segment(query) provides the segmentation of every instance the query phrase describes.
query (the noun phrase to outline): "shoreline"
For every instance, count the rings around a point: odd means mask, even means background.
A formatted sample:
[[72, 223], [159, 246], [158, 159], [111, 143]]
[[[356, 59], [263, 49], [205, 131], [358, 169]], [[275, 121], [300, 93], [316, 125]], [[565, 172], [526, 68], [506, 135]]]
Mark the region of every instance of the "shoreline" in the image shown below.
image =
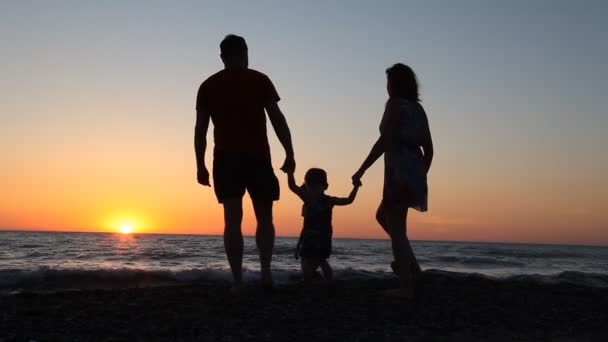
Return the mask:
[[[42, 293], [51, 294], [55, 292], [103, 290], [117, 290], [156, 287], [189, 286], [195, 284], [229, 284], [231, 277], [229, 270], [219, 269], [193, 269], [181, 271], [134, 269], [125, 268], [121, 269], [55, 269], [49, 268], [34, 271], [20, 270], [0, 270], [0, 296], [21, 293]], [[548, 285], [565, 285], [603, 289], [608, 290], [608, 274], [598, 273], [589, 273], [574, 271], [565, 271], [553, 274], [540, 274], [536, 273], [495, 276], [474, 272], [457, 272], [438, 269], [426, 269], [424, 273], [427, 278], [441, 278], [450, 279], [477, 278], [500, 283], [532, 283], [539, 286]], [[370, 281], [388, 281], [395, 277], [393, 273], [381, 271], [371, 272], [356, 270], [343, 270], [339, 269], [334, 271], [335, 278], [345, 284]], [[278, 287], [287, 287], [297, 285], [301, 280], [301, 273], [299, 269], [273, 271], [275, 283]], [[244, 282], [250, 285], [258, 280], [260, 276], [259, 271], [244, 270]]]
[[85, 290], [44, 293], [26, 292], [0, 297], [0, 341], [43, 341], [66, 340], [91, 341], [147, 341], [151, 340], [186, 341], [290, 340], [294, 342], [316, 340], [351, 341], [355, 340], [400, 341], [406, 339], [416, 341], [471, 341], [608, 340], [608, 289], [587, 287], [570, 284], [543, 284], [515, 279], [501, 282], [472, 274], [461, 277], [438, 273], [425, 273], [418, 286], [417, 299], [408, 301], [388, 296], [382, 291], [398, 286], [395, 278], [337, 281], [338, 292], [335, 297], [329, 298], [322, 283], [306, 288], [299, 284], [277, 285], [272, 293], [265, 292], [255, 283], [248, 284], [244, 295], [230, 295], [228, 283], [206, 283], [111, 290]]

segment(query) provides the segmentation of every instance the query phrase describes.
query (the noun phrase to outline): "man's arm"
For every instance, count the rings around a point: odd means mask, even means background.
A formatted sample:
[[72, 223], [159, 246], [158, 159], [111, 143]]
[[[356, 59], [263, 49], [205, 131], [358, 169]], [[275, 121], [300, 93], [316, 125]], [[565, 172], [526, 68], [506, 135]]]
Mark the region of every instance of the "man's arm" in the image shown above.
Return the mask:
[[205, 164], [205, 155], [207, 142], [206, 138], [209, 125], [210, 117], [209, 113], [205, 110], [199, 109], [197, 113], [194, 138], [194, 143], [197, 166], [197, 180], [201, 185], [210, 186], [209, 173]]
[[347, 198], [333, 198], [333, 204], [339, 206], [349, 205], [349, 204], [353, 203], [353, 202], [356, 197], [359, 187], [360, 186], [354, 186], [350, 194]]
[[285, 161], [280, 169], [287, 173], [293, 173], [295, 170], [295, 164], [294, 153], [292, 143], [291, 134], [285, 118], [276, 101], [273, 101], [265, 106], [267, 112], [273, 128], [280, 142], [285, 150], [286, 156]]

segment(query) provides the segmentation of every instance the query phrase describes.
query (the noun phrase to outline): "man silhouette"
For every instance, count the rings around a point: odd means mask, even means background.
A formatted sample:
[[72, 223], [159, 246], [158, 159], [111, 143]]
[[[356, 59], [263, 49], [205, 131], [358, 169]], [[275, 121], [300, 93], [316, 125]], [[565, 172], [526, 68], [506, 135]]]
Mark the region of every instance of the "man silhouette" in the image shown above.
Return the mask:
[[286, 153], [286, 157], [281, 169], [287, 173], [296, 169], [290, 131], [285, 118], [278, 105], [280, 98], [271, 80], [264, 74], [248, 68], [248, 49], [244, 38], [230, 34], [220, 44], [220, 55], [225, 67], [202, 83], [198, 91], [196, 108], [197, 114], [195, 133], [195, 149], [198, 172], [197, 179], [201, 185], [210, 186], [208, 169], [205, 164], [206, 136], [210, 119], [214, 126], [214, 145], [213, 175], [215, 195], [224, 208], [224, 245], [234, 282], [233, 289], [238, 290], [242, 285], [242, 270], [243, 238], [241, 228], [243, 195], [247, 190], [252, 201], [257, 222], [256, 241], [260, 256], [262, 285], [266, 287], [272, 286], [271, 263], [275, 234], [272, 212], [273, 202], [279, 199], [279, 184], [272, 167], [266, 127], [266, 111], [275, 132]]

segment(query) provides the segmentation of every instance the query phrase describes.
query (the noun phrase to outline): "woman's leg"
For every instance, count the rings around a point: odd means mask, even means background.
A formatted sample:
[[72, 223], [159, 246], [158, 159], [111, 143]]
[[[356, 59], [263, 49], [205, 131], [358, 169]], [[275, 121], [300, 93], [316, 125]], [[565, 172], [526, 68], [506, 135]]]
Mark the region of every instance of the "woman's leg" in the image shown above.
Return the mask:
[[385, 207], [387, 225], [390, 232], [393, 253], [395, 260], [395, 264], [400, 283], [401, 294], [408, 297], [412, 297], [414, 293], [413, 279], [414, 265], [411, 259], [413, 255], [406, 233], [406, 223], [408, 207], [401, 205], [391, 205]]
[[[406, 243], [409, 256], [409, 259], [411, 266], [414, 277], [415, 276], [419, 275], [422, 271], [421, 267], [420, 266], [414, 253], [408, 238], [407, 235], [407, 228], [406, 229]], [[406, 228], [407, 224], [406, 222]]]
[[[391, 236], [389, 228], [387, 224], [387, 219], [386, 217], [387, 213], [384, 201], [381, 201], [376, 213], [376, 220], [390, 237]], [[408, 248], [407, 249], [412, 268], [415, 274], [420, 273], [422, 270], [414, 254], [409, 242], [407, 238], [407, 223], [405, 220], [404, 224], [406, 235], [406, 241]], [[391, 267], [395, 273], [398, 273], [396, 263], [396, 261], [391, 262]], [[407, 208], [405, 208], [404, 220], [408, 219], [407, 218]]]
[[376, 215], [376, 220], [387, 234], [390, 238], [390, 232], [388, 229], [386, 218], [386, 213], [385, 208], [384, 201], [382, 200], [377, 210]]

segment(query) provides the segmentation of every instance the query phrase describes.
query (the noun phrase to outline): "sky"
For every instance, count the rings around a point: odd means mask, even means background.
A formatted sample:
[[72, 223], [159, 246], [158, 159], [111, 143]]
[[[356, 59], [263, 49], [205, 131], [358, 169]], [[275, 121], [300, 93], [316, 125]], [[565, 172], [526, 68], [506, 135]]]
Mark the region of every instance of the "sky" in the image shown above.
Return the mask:
[[[250, 67], [270, 76], [282, 99], [279, 103], [291, 128], [297, 161], [296, 179], [301, 180], [308, 167], [322, 167], [328, 172], [330, 195], [345, 196], [350, 192], [350, 176], [356, 171], [379, 135], [378, 126], [387, 99], [385, 69], [398, 61], [412, 66], [420, 79], [422, 102], [428, 115], [435, 146], [435, 159], [429, 175], [429, 212], [409, 211], [408, 232], [410, 239], [591, 244], [608, 245], [608, 153], [608, 117], [604, 105], [608, 89], [608, 46], [606, 42], [608, 5], [601, 1], [334, 1], [179, 1], [4, 1], [0, 3], [0, 183], [0, 229], [87, 231], [116, 231], [123, 225], [131, 225], [136, 232], [161, 233], [222, 234], [222, 210], [211, 189], [197, 185], [193, 141], [196, 91], [203, 80], [223, 68], [219, 55], [219, 42], [230, 32], [244, 36], [249, 46]], [[364, 184], [354, 204], [334, 209], [334, 237], [387, 238], [373, 218], [381, 196], [383, 164], [380, 159], [363, 178]], [[302, 222], [299, 200], [287, 189], [285, 176], [278, 169], [285, 155], [274, 133], [269, 128], [273, 162], [282, 186], [281, 199], [274, 205], [277, 236], [298, 236]], [[243, 230], [248, 236], [256, 230], [250, 202], [246, 197]]]

